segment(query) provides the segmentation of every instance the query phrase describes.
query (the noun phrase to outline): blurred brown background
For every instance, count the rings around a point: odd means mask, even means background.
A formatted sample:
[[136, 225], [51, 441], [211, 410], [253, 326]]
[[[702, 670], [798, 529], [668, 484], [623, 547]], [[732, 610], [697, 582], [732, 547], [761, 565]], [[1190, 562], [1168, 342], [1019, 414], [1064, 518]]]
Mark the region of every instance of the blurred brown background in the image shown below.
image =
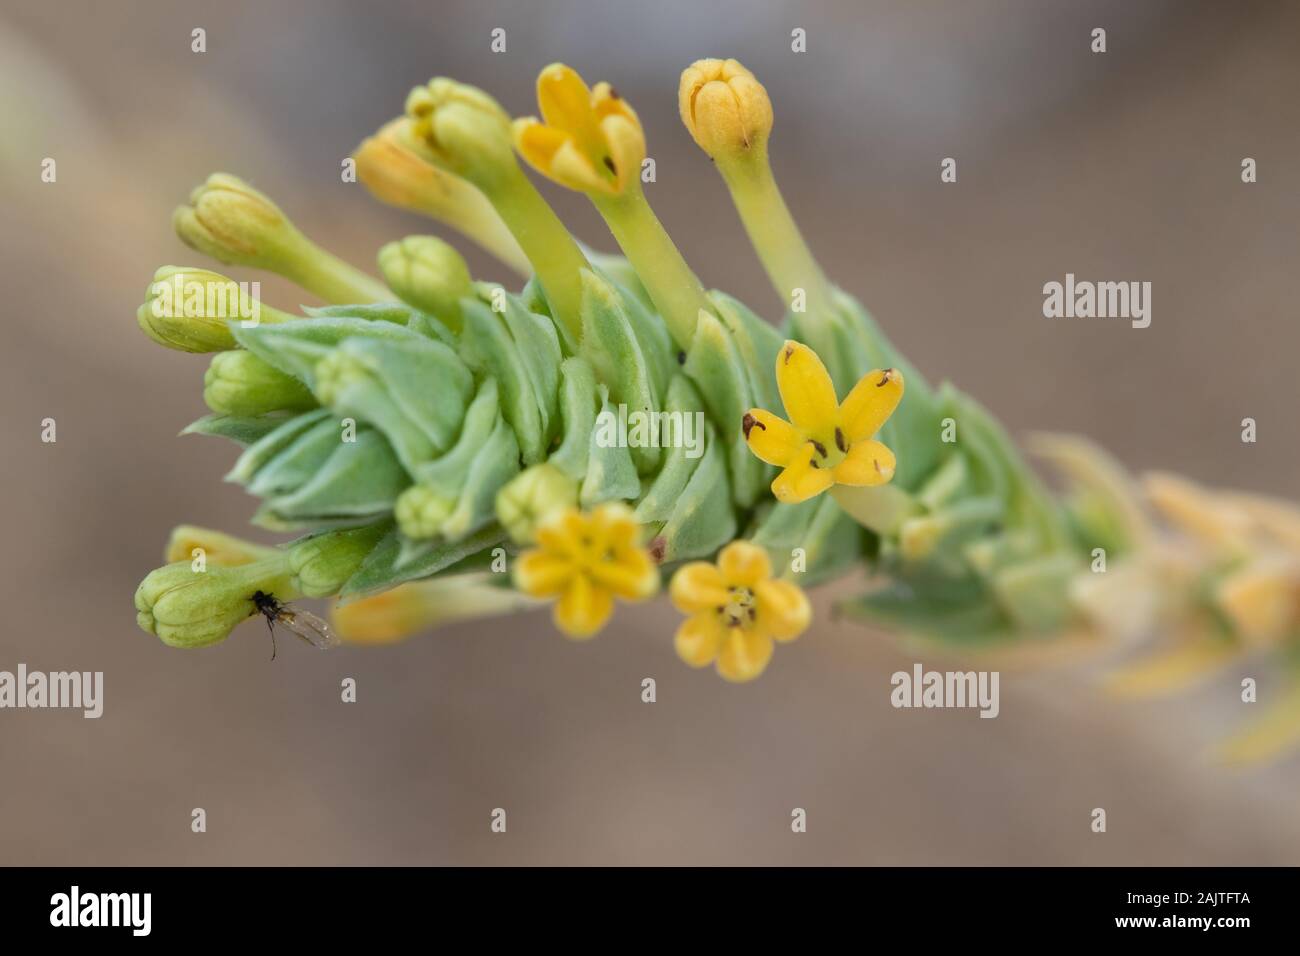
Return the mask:
[[[678, 616], [664, 603], [620, 616], [598, 641], [575, 646], [553, 632], [545, 615], [448, 629], [393, 648], [319, 653], [285, 640], [273, 665], [264, 630], [252, 623], [204, 652], [172, 651], [136, 629], [130, 597], [180, 521], [242, 531], [254, 502], [220, 479], [236, 454], [226, 442], [174, 436], [200, 413], [203, 359], [164, 352], [139, 334], [132, 316], [157, 265], [199, 261], [170, 234], [169, 211], [214, 169], [242, 175], [277, 199], [310, 236], [367, 267], [383, 241], [430, 226], [370, 201], [361, 187], [339, 182], [339, 160], [398, 109], [408, 88], [442, 72], [486, 87], [514, 113], [531, 112], [535, 71], [555, 59], [614, 82], [642, 115], [659, 176], [650, 200], [705, 283], [734, 291], [771, 316], [778, 310], [718, 180], [676, 119], [677, 72], [698, 56], [738, 56], [764, 80], [775, 102], [774, 164], [792, 205], [829, 273], [865, 301], [919, 367], [969, 388], [1017, 432], [1046, 428], [1091, 434], [1137, 468], [1170, 467], [1208, 481], [1300, 497], [1296, 427], [1299, 5], [1276, 2], [709, 2], [58, 2], [0, 2], [0, 269], [5, 307], [0, 375], [4, 486], [1, 668], [104, 670], [105, 717], [91, 722], [70, 711], [0, 711], [0, 863], [900, 863], [1300, 863], [1299, 759], [1243, 773], [1219, 769], [1203, 756], [1209, 743], [1255, 713], [1237, 702], [1240, 676], [1269, 676], [1249, 665], [1180, 700], [1134, 704], [1104, 697], [1085, 668], [1003, 675], [1001, 717], [891, 709], [888, 675], [917, 659], [888, 636], [830, 620], [824, 591], [815, 630], [779, 652], [759, 683], [737, 688], [678, 664], [669, 641]], [[1115, 320], [1045, 321], [1040, 287], [1070, 271], [1082, 278], [1152, 281], [1153, 325], [1141, 332]], [[609, 246], [598, 221], [580, 198], [544, 190], [583, 238]], [[267, 301], [293, 306], [297, 291], [266, 281]], [[959, 183], [939, 184], [939, 161], [958, 158]], [[1259, 444], [1240, 443], [1239, 420], [1258, 418]], [[359, 703], [339, 703], [343, 676], [358, 678]], [[1092, 27], [1108, 29], [1109, 53], [1089, 53]], [[507, 29], [508, 53], [488, 53], [490, 29]], [[509, 833], [488, 832], [493, 807], [508, 809]], [[1259, 183], [1240, 183], [1243, 156], [1259, 160]], [[1094, 806], [1108, 809], [1109, 833], [1088, 831]], [[658, 679], [658, 704], [639, 702], [644, 676]], [[42, 418], [58, 420], [58, 444], [39, 442]], [[808, 809], [808, 833], [789, 832], [794, 806]], [[192, 807], [207, 809], [208, 833], [190, 833]], [[808, 30], [808, 53], [789, 52], [793, 27]], [[38, 178], [45, 156], [57, 158], [57, 185]], [[207, 53], [190, 52], [192, 28], [207, 29]], [[469, 255], [480, 276], [505, 278], [488, 260]]]

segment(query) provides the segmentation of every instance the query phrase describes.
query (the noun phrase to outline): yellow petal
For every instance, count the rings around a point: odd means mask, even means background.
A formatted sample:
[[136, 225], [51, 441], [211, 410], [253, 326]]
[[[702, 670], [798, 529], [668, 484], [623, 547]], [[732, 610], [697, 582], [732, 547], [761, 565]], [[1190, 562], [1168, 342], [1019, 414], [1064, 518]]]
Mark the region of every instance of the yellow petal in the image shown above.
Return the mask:
[[763, 409], [749, 409], [742, 422], [742, 428], [749, 447], [755, 456], [768, 464], [784, 466], [796, 455], [803, 440], [798, 431], [783, 419]]
[[776, 365], [776, 376], [784, 407], [791, 423], [806, 434], [817, 435], [830, 435], [836, 426], [838, 408], [833, 383], [820, 358], [808, 346], [787, 339], [778, 355]]
[[717, 566], [725, 583], [732, 587], [744, 587], [752, 589], [760, 582], [771, 577], [772, 571], [770, 559], [766, 549], [749, 541], [737, 540], [724, 547], [718, 555]]
[[902, 397], [904, 390], [903, 374], [897, 369], [874, 370], [862, 378], [850, 392], [840, 409], [840, 424], [848, 443], [854, 443], [872, 437], [894, 412]]
[[756, 586], [758, 622], [760, 628], [777, 640], [783, 642], [795, 639], [810, 625], [812, 613], [810, 603], [801, 588], [786, 580], [764, 580]]
[[524, 552], [514, 564], [513, 576], [516, 588], [533, 597], [552, 597], [562, 592], [575, 573], [571, 560], [540, 549]]
[[725, 630], [716, 613], [711, 610], [693, 616], [684, 621], [677, 630], [674, 640], [674, 647], [680, 659], [689, 666], [696, 668], [706, 666], [716, 658]]
[[817, 453], [812, 443], [808, 442], [803, 445], [801, 449], [772, 483], [771, 489], [775, 497], [783, 503], [797, 503], [808, 499], [824, 491], [835, 482], [831, 469], [816, 467]]
[[715, 565], [702, 561], [687, 563], [678, 569], [670, 582], [670, 598], [678, 609], [686, 613], [706, 612], [714, 613], [729, 602], [730, 595], [721, 573]]
[[644, 135], [640, 127], [621, 115], [611, 115], [600, 121], [600, 129], [602, 137], [608, 148], [609, 161], [605, 166], [614, 178], [614, 189], [620, 193], [632, 178], [639, 177], [646, 150]]
[[595, 585], [585, 573], [574, 576], [554, 608], [553, 616], [556, 626], [568, 636], [579, 639], [590, 638], [600, 631], [613, 612], [613, 599], [610, 593]]
[[591, 101], [593, 111], [598, 121], [610, 116], [620, 116], [639, 129], [641, 126], [639, 118], [628, 102], [620, 97], [608, 82], [600, 81], [592, 88]]
[[564, 64], [557, 63], [544, 68], [538, 76], [537, 93], [539, 108], [546, 124], [574, 136], [584, 150], [596, 146], [595, 119], [592, 109], [592, 97], [589, 89], [576, 71]]
[[574, 140], [566, 139], [552, 158], [549, 168], [542, 171], [556, 182], [575, 191], [611, 193], [615, 191], [613, 185], [599, 175], [586, 154], [578, 148]]
[[728, 628], [723, 635], [716, 665], [717, 672], [726, 680], [734, 682], [745, 682], [755, 679], [764, 671], [772, 656], [774, 647], [772, 638], [760, 632], [745, 630], [741, 628]]
[[588, 570], [597, 586], [609, 590], [616, 596], [629, 601], [643, 600], [657, 593], [660, 581], [657, 565], [645, 550], [637, 549], [621, 552], [613, 561], [598, 561]]
[[512, 126], [513, 136], [516, 149], [527, 162], [540, 172], [549, 176], [555, 154], [569, 138], [565, 133], [546, 126], [535, 118], [527, 117], [516, 120]]
[[599, 535], [601, 541], [605, 546], [616, 549], [635, 547], [639, 531], [639, 527], [630, 508], [621, 502], [610, 502], [597, 506], [591, 513], [592, 530]]
[[884, 484], [891, 480], [895, 472], [896, 460], [892, 451], [880, 442], [873, 440], [855, 442], [850, 448], [849, 453], [833, 470], [834, 482], [841, 484], [855, 486], [874, 486]]
[[557, 556], [581, 557], [584, 553], [581, 541], [590, 535], [589, 519], [575, 508], [570, 508], [552, 515], [537, 529], [536, 536], [540, 549]]

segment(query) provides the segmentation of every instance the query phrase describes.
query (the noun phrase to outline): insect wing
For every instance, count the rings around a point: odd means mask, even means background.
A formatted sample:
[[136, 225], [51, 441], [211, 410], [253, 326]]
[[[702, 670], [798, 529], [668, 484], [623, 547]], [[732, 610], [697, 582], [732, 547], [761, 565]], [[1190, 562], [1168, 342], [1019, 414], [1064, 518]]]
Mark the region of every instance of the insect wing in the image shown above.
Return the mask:
[[277, 616], [277, 622], [302, 639], [319, 649], [327, 649], [341, 642], [328, 623], [312, 613], [295, 608], [283, 608]]

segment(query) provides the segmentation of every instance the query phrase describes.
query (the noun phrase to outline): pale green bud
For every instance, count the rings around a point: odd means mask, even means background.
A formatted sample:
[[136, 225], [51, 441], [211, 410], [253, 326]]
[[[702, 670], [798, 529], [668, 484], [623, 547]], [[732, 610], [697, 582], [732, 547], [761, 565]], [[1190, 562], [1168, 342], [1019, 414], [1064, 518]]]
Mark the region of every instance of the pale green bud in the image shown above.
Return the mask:
[[274, 202], [239, 178], [225, 173], [214, 173], [191, 193], [188, 205], [177, 208], [173, 215], [173, 224], [178, 237], [190, 247], [223, 263], [257, 267], [279, 272], [301, 255], [304, 237]]
[[519, 174], [514, 156], [510, 117], [493, 98], [479, 89], [444, 78], [435, 78], [426, 85], [414, 88], [406, 99], [405, 114], [412, 121], [400, 131], [406, 145], [427, 161], [468, 180], [487, 192], [505, 177]]
[[499, 491], [495, 500], [496, 517], [515, 542], [522, 543], [532, 542], [536, 529], [555, 513], [577, 505], [579, 488], [578, 483], [549, 462], [526, 468]]
[[189, 560], [170, 564], [149, 573], [134, 594], [138, 625], [147, 632], [154, 634], [170, 646], [188, 648], [207, 646], [224, 640], [237, 625], [259, 612], [253, 597], [259, 592], [282, 602], [297, 597], [290, 580], [286, 556], [278, 555], [240, 566], [209, 566], [197, 572]]
[[211, 410], [219, 414], [252, 417], [279, 410], [303, 411], [316, 407], [316, 401], [307, 387], [296, 379], [280, 371], [252, 353], [242, 350], [220, 352], [213, 357], [204, 377], [204, 401]]
[[251, 325], [260, 323], [273, 324], [289, 320], [294, 317], [260, 303], [260, 282], [238, 283], [222, 275], [201, 269], [166, 266], [158, 269], [137, 314], [138, 324], [149, 337], [166, 347], [182, 351], [203, 353], [233, 349], [237, 347], [228, 323], [234, 319]]
[[413, 485], [400, 495], [395, 504], [395, 517], [401, 533], [409, 538], [419, 540], [438, 536], [442, 525], [453, 512], [457, 503], [455, 498], [450, 498], [425, 485]]
[[307, 597], [329, 597], [339, 593], [348, 579], [353, 576], [385, 532], [383, 524], [316, 535], [297, 541], [287, 549], [293, 587]]
[[378, 253], [378, 266], [388, 286], [404, 301], [439, 318], [454, 332], [459, 333], [463, 324], [459, 300], [474, 293], [472, 278], [463, 257], [449, 244], [433, 236], [410, 236], [384, 245]]
[[366, 364], [356, 357], [341, 350], [336, 349], [323, 357], [316, 364], [313, 372], [315, 394], [323, 405], [332, 406], [337, 402], [346, 388], [355, 381], [372, 378], [372, 372]]

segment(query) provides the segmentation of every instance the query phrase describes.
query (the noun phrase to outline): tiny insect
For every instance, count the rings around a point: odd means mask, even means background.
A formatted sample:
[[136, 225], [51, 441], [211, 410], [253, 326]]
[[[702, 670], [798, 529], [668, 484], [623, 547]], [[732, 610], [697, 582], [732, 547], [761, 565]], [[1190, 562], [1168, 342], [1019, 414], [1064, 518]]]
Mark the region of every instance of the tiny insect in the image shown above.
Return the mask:
[[297, 636], [318, 649], [327, 649], [339, 641], [326, 622], [312, 613], [292, 607], [278, 600], [274, 596], [259, 590], [250, 597], [257, 611], [265, 617], [272, 640], [272, 661], [276, 658], [275, 624], [281, 624]]

